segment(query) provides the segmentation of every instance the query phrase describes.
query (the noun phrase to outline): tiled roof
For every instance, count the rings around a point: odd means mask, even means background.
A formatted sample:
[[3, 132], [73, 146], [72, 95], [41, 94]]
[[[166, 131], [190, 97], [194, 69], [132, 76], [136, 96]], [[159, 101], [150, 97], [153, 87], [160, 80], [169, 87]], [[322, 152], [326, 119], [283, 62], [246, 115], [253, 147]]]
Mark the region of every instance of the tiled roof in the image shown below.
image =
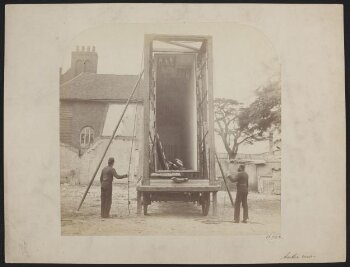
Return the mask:
[[[60, 99], [97, 100], [127, 100], [129, 97], [138, 79], [138, 75], [124, 75], [104, 74], [86, 73], [82, 73], [74, 78], [60, 85]], [[144, 89], [143, 80], [141, 80], [138, 88], [137, 88], [133, 98], [135, 100], [142, 100]]]

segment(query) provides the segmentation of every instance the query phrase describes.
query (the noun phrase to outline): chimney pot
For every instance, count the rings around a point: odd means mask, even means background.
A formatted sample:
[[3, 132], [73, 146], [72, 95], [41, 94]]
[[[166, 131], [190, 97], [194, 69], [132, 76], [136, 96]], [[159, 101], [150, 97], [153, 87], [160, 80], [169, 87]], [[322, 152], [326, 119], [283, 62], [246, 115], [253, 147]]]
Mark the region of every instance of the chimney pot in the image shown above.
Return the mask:
[[90, 46], [87, 46], [87, 51], [90, 52]]
[[92, 46], [92, 52], [95, 52], [95, 46]]

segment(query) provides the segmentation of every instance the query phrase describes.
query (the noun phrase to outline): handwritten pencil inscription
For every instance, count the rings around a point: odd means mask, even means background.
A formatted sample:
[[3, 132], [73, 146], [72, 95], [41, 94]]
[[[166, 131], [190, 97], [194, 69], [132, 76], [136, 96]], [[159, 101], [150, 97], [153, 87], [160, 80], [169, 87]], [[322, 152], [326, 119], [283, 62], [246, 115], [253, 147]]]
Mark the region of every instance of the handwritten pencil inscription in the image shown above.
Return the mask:
[[288, 252], [288, 253], [284, 255], [281, 259], [310, 259], [315, 258], [315, 256], [311, 254], [301, 254], [292, 252]]
[[266, 237], [267, 240], [274, 240], [281, 239], [281, 235], [277, 234], [268, 234]]

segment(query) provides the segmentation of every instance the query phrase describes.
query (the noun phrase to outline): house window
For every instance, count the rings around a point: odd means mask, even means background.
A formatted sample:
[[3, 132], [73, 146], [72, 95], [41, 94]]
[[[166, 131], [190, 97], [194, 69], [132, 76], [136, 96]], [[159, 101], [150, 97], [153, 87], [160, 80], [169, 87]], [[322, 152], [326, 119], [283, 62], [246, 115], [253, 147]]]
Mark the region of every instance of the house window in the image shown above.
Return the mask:
[[81, 132], [80, 135], [80, 143], [82, 147], [85, 147], [90, 145], [93, 144], [94, 140], [94, 131], [92, 127], [84, 127]]

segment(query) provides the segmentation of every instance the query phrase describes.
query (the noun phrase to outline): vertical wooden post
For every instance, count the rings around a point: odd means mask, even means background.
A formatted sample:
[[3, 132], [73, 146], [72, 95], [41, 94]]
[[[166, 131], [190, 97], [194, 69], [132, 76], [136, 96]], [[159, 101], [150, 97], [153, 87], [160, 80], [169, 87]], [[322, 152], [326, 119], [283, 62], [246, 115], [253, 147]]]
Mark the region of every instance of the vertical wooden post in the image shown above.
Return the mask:
[[[198, 113], [199, 121], [201, 124], [199, 128], [199, 135], [202, 139], [202, 135], [205, 135], [207, 131], [210, 132], [208, 121], [207, 114], [208, 116], [208, 109], [207, 105], [208, 105], [207, 97], [208, 93], [207, 78], [207, 69], [202, 66], [207, 64], [206, 51], [207, 50], [203, 49], [200, 56], [198, 57], [200, 60], [199, 65], [200, 65], [199, 69], [199, 73], [200, 79], [197, 79], [198, 87], [198, 93], [199, 101], [201, 106], [198, 109], [199, 115]], [[203, 164], [202, 168], [203, 172], [202, 174], [204, 179], [209, 179], [208, 167], [207, 162], [209, 159], [209, 152], [207, 155], [208, 148], [210, 148], [207, 141], [206, 137], [203, 138], [203, 143], [201, 144], [204, 148], [201, 156], [201, 163]]]
[[213, 65], [212, 42], [212, 37], [208, 37], [206, 46], [207, 54], [207, 65], [208, 71], [207, 69], [208, 81], [208, 108], [209, 112], [208, 116], [209, 122], [209, 145], [210, 149], [209, 160], [209, 169], [210, 171], [209, 176], [209, 180], [210, 184], [214, 184], [216, 179], [215, 164], [215, 152], [214, 129], [214, 105], [213, 100], [214, 102], [213, 95]]
[[150, 77], [151, 73], [151, 61], [152, 53], [151, 55], [152, 47], [153, 35], [145, 35], [144, 42], [144, 77], [145, 87], [144, 100], [144, 118], [143, 116], [144, 123], [144, 127], [143, 132], [144, 130], [143, 145], [143, 172], [142, 185], [150, 185], [149, 170], [149, 139], [150, 117], [150, 95], [151, 81]]
[[142, 192], [138, 191], [137, 192], [137, 215], [140, 215], [142, 210], [142, 201], [141, 196]]
[[217, 214], [217, 193], [215, 190], [213, 193], [212, 191], [213, 203], [213, 215], [216, 216]]
[[143, 156], [142, 149], [143, 151], [144, 138], [143, 133], [144, 135], [143, 128], [143, 123], [142, 125], [143, 119], [143, 112], [144, 112], [142, 108], [140, 108], [139, 116], [137, 124], [137, 138], [138, 142], [136, 142], [136, 147], [135, 147], [138, 151], [138, 155], [137, 172], [137, 176], [139, 180], [138, 179], [137, 186], [142, 179], [143, 175]]

